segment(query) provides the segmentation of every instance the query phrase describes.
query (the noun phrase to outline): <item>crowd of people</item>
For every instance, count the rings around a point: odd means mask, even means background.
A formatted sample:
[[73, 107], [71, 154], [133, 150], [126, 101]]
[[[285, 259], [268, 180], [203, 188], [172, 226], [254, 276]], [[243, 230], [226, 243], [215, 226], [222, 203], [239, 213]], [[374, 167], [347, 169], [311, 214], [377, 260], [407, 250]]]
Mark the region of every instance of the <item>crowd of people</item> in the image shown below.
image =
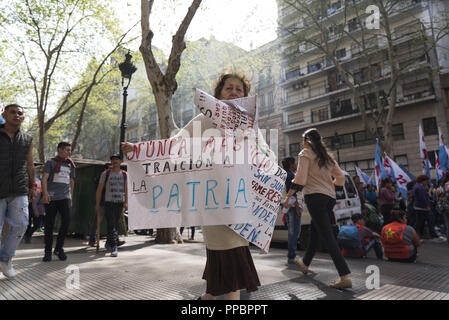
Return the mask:
[[449, 177], [447, 175], [436, 184], [432, 184], [427, 175], [421, 174], [415, 180], [407, 185], [407, 193], [405, 198], [395, 183], [390, 178], [384, 178], [381, 182], [380, 189], [377, 194], [376, 187], [372, 185], [365, 185], [357, 178], [354, 179], [360, 191], [364, 196], [360, 198], [365, 202], [364, 216], [368, 218], [374, 213], [378, 216], [377, 224], [373, 223], [373, 219], [368, 219], [371, 223], [373, 230], [380, 231], [380, 228], [392, 222], [392, 211], [402, 211], [407, 219], [407, 225], [412, 226], [416, 231], [421, 239], [437, 241], [445, 241], [449, 239], [448, 235], [449, 193]]
[[[340, 278], [329, 285], [334, 289], [352, 288], [351, 273], [345, 257], [363, 257], [373, 248], [378, 259], [387, 258], [394, 261], [415, 261], [423, 238], [447, 240], [449, 217], [449, 175], [440, 181], [438, 186], [430, 186], [427, 176], [422, 175], [409, 185], [406, 200], [390, 179], [383, 179], [379, 192], [373, 185], [365, 186], [358, 178], [354, 178], [361, 201], [361, 213], [352, 217], [353, 225], [339, 230], [346, 233], [346, 242], [335, 236], [331, 215], [336, 202], [336, 187], [345, 186], [345, 176], [332, 154], [328, 151], [318, 130], [309, 128], [303, 135], [303, 149], [297, 158], [287, 158], [282, 161], [282, 166], [287, 172], [286, 195], [282, 205], [288, 229], [288, 263], [296, 265], [306, 275], [315, 255], [321, 237], [324, 241]], [[44, 262], [51, 262], [53, 254], [63, 261], [68, 258], [64, 250], [64, 241], [70, 224], [76, 167], [71, 158], [71, 145], [65, 141], [57, 145], [57, 156], [50, 159], [44, 165], [41, 184], [36, 180], [32, 154], [32, 137], [20, 129], [24, 116], [24, 110], [20, 105], [6, 105], [3, 115], [6, 124], [0, 125], [0, 231], [6, 219], [10, 229], [0, 248], [0, 272], [12, 279], [16, 274], [11, 262], [23, 236], [28, 244], [33, 233], [43, 225], [45, 236]], [[249, 242], [224, 225], [220, 226], [202, 226], [207, 258], [203, 278], [207, 283], [206, 292], [198, 298], [204, 300], [215, 300], [217, 296], [224, 295], [225, 299], [236, 300], [240, 298], [240, 290], [245, 289], [249, 292], [257, 290], [260, 283], [249, 248]], [[115, 154], [110, 157], [111, 162], [102, 173], [97, 184], [95, 205], [96, 217], [90, 231], [90, 246], [98, 244], [98, 231], [103, 216], [107, 222], [107, 235], [106, 248], [113, 258], [118, 255], [120, 219], [128, 204], [127, 193], [127, 173], [121, 169], [122, 154]], [[246, 97], [252, 89], [246, 76], [236, 73], [223, 73], [215, 84], [214, 92], [217, 99], [228, 100]], [[310, 240], [303, 259], [297, 257], [297, 246], [301, 231], [301, 217], [306, 207], [311, 217], [311, 227]], [[194, 121], [200, 121], [203, 130], [213, 127], [204, 114], [199, 114], [183, 129], [192, 134]], [[59, 212], [61, 222], [56, 244], [53, 249], [53, 232], [56, 216]], [[357, 238], [356, 244], [344, 248], [354, 231]], [[132, 151], [133, 144], [122, 143], [122, 153]], [[191, 238], [195, 237], [193, 226]]]
[[449, 205], [449, 177], [447, 176], [435, 186], [431, 186], [427, 175], [419, 175], [415, 181], [409, 183], [407, 187], [408, 191], [405, 198], [394, 182], [388, 178], [383, 178], [378, 193], [376, 187], [372, 185], [364, 185], [356, 175], [353, 179], [357, 186], [361, 201], [364, 205], [362, 207], [362, 214], [357, 214], [352, 217], [354, 230], [357, 226], [357, 243], [351, 247], [350, 241], [350, 228], [343, 227], [339, 235], [344, 256], [353, 257], [366, 257], [369, 250], [373, 247], [378, 259], [387, 259], [392, 261], [415, 262], [418, 256], [418, 249], [425, 240], [436, 242], [448, 241]]

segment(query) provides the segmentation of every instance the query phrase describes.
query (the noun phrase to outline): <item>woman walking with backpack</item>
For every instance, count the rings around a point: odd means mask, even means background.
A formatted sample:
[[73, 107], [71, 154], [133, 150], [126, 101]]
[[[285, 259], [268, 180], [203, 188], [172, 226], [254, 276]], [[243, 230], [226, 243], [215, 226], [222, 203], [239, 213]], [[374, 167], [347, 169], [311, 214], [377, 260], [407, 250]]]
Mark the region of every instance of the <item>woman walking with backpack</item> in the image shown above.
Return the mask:
[[[318, 130], [313, 128], [306, 131], [303, 135], [303, 144], [304, 148], [299, 155], [298, 169], [287, 196], [287, 200], [294, 193], [299, 190], [298, 195], [302, 192], [304, 195], [304, 199], [312, 219], [311, 226], [310, 241], [304, 257], [298, 265], [303, 273], [307, 274], [309, 270], [308, 268], [316, 252], [316, 247], [319, 242], [319, 236], [323, 237], [329, 252], [340, 276], [339, 280], [330, 284], [330, 287], [341, 289], [352, 287], [352, 282], [350, 278], [350, 271], [338, 245], [334, 235], [330, 219], [330, 215], [336, 202], [335, 186], [343, 186], [345, 183], [345, 177], [343, 172], [325, 146]], [[283, 205], [289, 207], [288, 200]]]

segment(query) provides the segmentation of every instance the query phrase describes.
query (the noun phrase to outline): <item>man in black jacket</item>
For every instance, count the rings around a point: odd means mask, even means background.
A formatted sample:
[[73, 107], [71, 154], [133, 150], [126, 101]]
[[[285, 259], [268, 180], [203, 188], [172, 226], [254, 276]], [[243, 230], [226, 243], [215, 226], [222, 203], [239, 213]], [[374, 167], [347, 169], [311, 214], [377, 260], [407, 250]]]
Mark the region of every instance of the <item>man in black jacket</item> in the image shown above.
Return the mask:
[[5, 218], [10, 228], [5, 240], [0, 247], [0, 270], [6, 277], [11, 278], [15, 277], [16, 273], [12, 266], [11, 262], [17, 248], [28, 226], [28, 203], [34, 196], [37, 185], [35, 183], [35, 174], [32, 153], [32, 137], [19, 130], [24, 119], [24, 110], [20, 105], [13, 104], [6, 106], [2, 115], [6, 123], [0, 126], [0, 231], [2, 229]]

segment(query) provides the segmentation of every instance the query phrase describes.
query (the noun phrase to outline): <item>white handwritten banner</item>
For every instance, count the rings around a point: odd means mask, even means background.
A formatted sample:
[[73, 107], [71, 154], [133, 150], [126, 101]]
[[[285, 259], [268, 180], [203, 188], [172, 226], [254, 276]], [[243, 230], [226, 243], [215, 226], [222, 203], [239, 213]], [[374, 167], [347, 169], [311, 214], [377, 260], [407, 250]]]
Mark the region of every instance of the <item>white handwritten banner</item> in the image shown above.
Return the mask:
[[194, 103], [205, 116], [212, 120], [213, 127], [223, 130], [229, 129], [242, 131], [253, 128], [255, 127], [257, 111], [256, 108], [256, 96], [232, 100], [221, 101], [203, 91], [198, 89], [195, 89]]
[[230, 164], [225, 161], [221, 163], [217, 162], [214, 152], [218, 153], [222, 150], [209, 149], [201, 158], [193, 158], [190, 152], [190, 146], [195, 143], [203, 143], [203, 149], [207, 149], [207, 141], [202, 142], [196, 138], [177, 138], [144, 142], [135, 144], [133, 152], [127, 155], [129, 179], [128, 188], [129, 218], [129, 226], [131, 230], [151, 228], [162, 228], [186, 226], [221, 225], [250, 222], [255, 220], [251, 213], [251, 205], [254, 201], [251, 189], [251, 166], [244, 164]]
[[[249, 137], [247, 146], [249, 151], [247, 162], [251, 164], [251, 191], [254, 196], [250, 211], [255, 221], [249, 221], [245, 223], [228, 225], [232, 230], [267, 253], [269, 249], [281, 199], [281, 195], [285, 184], [286, 172], [278, 166], [276, 158], [261, 137], [258, 130], [256, 97], [251, 97], [225, 101], [218, 100], [199, 89], [195, 89], [194, 103], [205, 116], [211, 120], [211, 127], [219, 129], [228, 136], [230, 131], [235, 136], [245, 136]], [[238, 155], [235, 159], [243, 159]]]
[[266, 253], [268, 253], [277, 217], [283, 189], [285, 184], [286, 172], [278, 166], [275, 175], [266, 175], [263, 171], [252, 166], [253, 173], [251, 182], [252, 190], [254, 194], [254, 201], [251, 207], [252, 214], [256, 221], [247, 223], [230, 225], [229, 227], [241, 236], [261, 249]]

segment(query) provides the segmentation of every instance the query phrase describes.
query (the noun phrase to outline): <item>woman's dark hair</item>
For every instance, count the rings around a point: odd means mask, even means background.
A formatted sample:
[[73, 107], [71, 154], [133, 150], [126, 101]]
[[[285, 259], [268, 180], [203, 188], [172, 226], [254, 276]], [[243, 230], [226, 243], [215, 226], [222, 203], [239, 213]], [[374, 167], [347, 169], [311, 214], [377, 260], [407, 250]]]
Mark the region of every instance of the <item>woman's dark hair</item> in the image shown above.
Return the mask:
[[405, 216], [405, 212], [402, 210], [392, 210], [391, 213], [391, 220], [394, 221], [398, 222], [402, 222], [402, 220]]
[[284, 170], [289, 171], [291, 166], [291, 165], [295, 163], [295, 158], [291, 157], [287, 157], [282, 160], [282, 166]]
[[385, 187], [388, 183], [392, 183], [392, 180], [389, 178], [384, 178], [383, 180], [382, 178], [381, 184], [381, 188]]
[[324, 143], [320, 134], [317, 129], [313, 128], [306, 131], [303, 135], [303, 140], [308, 141], [312, 149], [318, 158], [318, 164], [320, 168], [324, 166], [330, 165], [334, 163], [334, 159], [329, 153], [327, 148]]
[[416, 183], [416, 181], [410, 181], [412, 182], [407, 183], [407, 189], [408, 191], [412, 190]]
[[239, 80], [242, 82], [244, 93], [244, 95], [246, 98], [251, 90], [251, 85], [249, 81], [245, 75], [244, 74], [232, 71], [224, 71], [219, 77], [214, 86], [214, 97], [218, 99], [219, 99], [220, 96], [225, 83], [227, 79], [234, 78]]
[[421, 183], [427, 180], [429, 180], [429, 177], [427, 175], [421, 174], [423, 175], [419, 175], [416, 180], [417, 183]]

